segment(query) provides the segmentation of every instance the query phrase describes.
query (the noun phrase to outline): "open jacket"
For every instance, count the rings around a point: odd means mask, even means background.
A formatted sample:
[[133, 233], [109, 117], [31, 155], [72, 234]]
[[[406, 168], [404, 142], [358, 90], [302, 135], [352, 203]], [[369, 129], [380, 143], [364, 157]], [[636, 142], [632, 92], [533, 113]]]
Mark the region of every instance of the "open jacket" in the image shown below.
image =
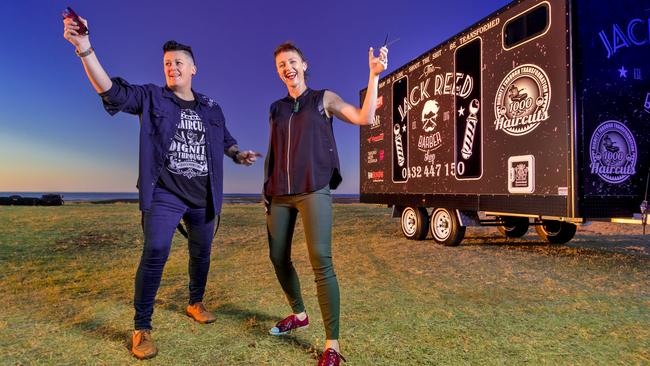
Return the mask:
[[[123, 79], [117, 77], [111, 79], [113, 83], [111, 89], [100, 94], [106, 111], [112, 115], [120, 111], [140, 116], [139, 157], [139, 174], [137, 186], [139, 190], [139, 206], [142, 211], [146, 211], [150, 208], [154, 189], [164, 166], [166, 155], [176, 132], [180, 116], [180, 107], [172, 91], [168, 88], [151, 84], [141, 85], [132, 85]], [[197, 103], [196, 112], [201, 118], [206, 130], [206, 146], [210, 188], [209, 189], [210, 197], [207, 208], [215, 215], [219, 215], [223, 199], [223, 160], [224, 152], [237, 143], [226, 128], [225, 118], [219, 105], [208, 97], [193, 91]]]

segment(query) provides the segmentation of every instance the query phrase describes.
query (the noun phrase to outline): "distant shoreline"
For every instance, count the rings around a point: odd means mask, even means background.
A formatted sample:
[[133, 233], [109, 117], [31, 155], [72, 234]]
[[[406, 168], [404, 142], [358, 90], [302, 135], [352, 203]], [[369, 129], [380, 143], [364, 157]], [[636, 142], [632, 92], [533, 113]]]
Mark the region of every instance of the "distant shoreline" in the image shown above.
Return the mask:
[[[0, 192], [0, 197], [8, 197], [14, 195], [18, 195], [22, 197], [32, 197], [37, 198], [43, 195], [52, 193], [62, 195], [65, 202], [72, 203], [82, 203], [87, 202], [95, 204], [132, 203], [139, 203], [137, 192]], [[262, 204], [261, 194], [239, 193], [225, 193], [223, 202], [227, 204]], [[332, 194], [332, 199], [334, 203], [359, 203], [359, 194]]]

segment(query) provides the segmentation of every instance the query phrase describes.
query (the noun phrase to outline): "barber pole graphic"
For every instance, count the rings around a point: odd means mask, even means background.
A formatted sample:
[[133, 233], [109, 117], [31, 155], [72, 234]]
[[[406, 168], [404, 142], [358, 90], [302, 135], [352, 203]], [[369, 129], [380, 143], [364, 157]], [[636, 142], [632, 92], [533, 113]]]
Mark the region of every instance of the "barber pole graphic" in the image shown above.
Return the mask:
[[477, 99], [473, 99], [469, 107], [470, 114], [467, 121], [463, 143], [463, 147], [461, 153], [463, 159], [467, 160], [471, 157], [473, 150], [473, 143], [476, 129], [478, 121], [477, 116], [479, 109], [479, 102]]
[[[454, 113], [455, 129], [455, 151], [454, 158], [456, 170], [455, 178], [460, 180], [467, 179], [477, 179], [481, 177], [483, 172], [482, 130], [481, 103], [481, 75], [482, 41], [479, 37], [459, 47], [455, 53], [455, 70], [457, 75], [464, 74], [471, 78], [474, 86], [465, 93], [455, 96], [455, 109]], [[461, 86], [457, 85], [457, 89]]]
[[392, 146], [393, 150], [392, 157], [392, 182], [401, 183], [408, 181], [408, 147], [409, 141], [407, 123], [408, 125], [408, 110], [403, 109], [402, 103], [407, 98], [408, 84], [408, 78], [404, 77], [395, 81], [392, 86], [392, 103], [393, 111], [392, 115], [393, 119], [392, 136]]

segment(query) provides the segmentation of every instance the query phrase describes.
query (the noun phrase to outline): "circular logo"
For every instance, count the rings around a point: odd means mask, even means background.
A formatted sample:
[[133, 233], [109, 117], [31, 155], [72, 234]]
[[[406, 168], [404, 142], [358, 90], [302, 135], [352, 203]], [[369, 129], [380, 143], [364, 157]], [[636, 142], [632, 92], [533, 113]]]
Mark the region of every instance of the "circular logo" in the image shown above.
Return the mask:
[[549, 80], [545, 72], [537, 66], [532, 64], [525, 64], [514, 69], [508, 73], [499, 86], [495, 99], [495, 130], [501, 130], [510, 135], [517, 136], [524, 135], [532, 131], [542, 122], [549, 118], [548, 112], [551, 95]]
[[596, 174], [605, 181], [614, 184], [618, 184], [623, 182], [636, 173], [635, 169], [637, 157], [637, 149], [634, 137], [628, 128], [618, 121], [611, 120], [602, 123], [598, 126], [591, 138], [590, 147], [591, 173]]

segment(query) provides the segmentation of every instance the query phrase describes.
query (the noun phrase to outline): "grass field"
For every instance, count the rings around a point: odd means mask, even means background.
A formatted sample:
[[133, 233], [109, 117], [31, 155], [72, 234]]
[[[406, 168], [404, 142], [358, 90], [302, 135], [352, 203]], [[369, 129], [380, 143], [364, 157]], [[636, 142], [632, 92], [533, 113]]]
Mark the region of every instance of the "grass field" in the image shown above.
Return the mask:
[[[334, 257], [342, 298], [341, 343], [349, 365], [545, 365], [650, 365], [650, 237], [641, 236], [641, 228], [598, 223], [581, 228], [569, 246], [551, 246], [541, 243], [533, 231], [517, 241], [502, 239], [494, 228], [469, 228], [463, 245], [453, 248], [436, 245], [432, 240], [408, 241], [402, 237], [396, 221], [385, 207], [349, 203], [334, 208]], [[296, 233], [294, 260], [301, 277], [304, 296], [312, 322], [307, 330], [285, 338], [270, 337], [266, 331], [289, 310], [268, 258], [263, 209], [260, 205], [226, 205], [215, 245], [205, 302], [220, 318], [210, 326], [193, 323], [183, 314], [187, 299], [187, 252], [183, 238], [177, 234], [160, 289], [154, 315], [154, 336], [161, 352], [155, 359], [142, 362], [130, 357], [128, 346], [133, 314], [132, 306], [133, 280], [142, 245], [139, 211], [136, 204], [72, 204], [59, 207], [0, 207], [0, 365], [117, 365], [147, 363], [154, 365], [314, 365], [325, 339], [301, 227]]]

